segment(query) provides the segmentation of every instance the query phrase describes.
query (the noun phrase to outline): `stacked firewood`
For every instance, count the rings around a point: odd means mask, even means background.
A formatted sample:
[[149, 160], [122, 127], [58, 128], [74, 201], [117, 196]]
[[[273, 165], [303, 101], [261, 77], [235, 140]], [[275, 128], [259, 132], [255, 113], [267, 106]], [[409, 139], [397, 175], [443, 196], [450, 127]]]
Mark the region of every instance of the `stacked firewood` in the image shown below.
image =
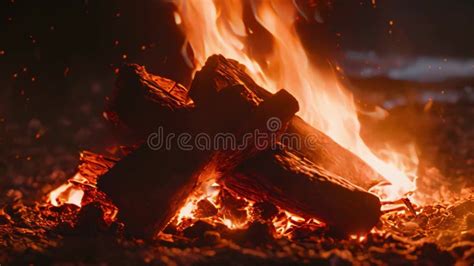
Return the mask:
[[[298, 102], [285, 89], [273, 94], [258, 86], [246, 73], [246, 68], [235, 61], [216, 55], [209, 58], [206, 64], [195, 76], [189, 90], [174, 81], [147, 73], [144, 67], [136, 65], [126, 65], [120, 71], [115, 93], [109, 106], [108, 117], [118, 124], [126, 126], [143, 144], [120, 161], [109, 171], [99, 178], [98, 187], [109, 196], [119, 210], [119, 219], [123, 221], [128, 231], [140, 237], [152, 237], [162, 230], [182, 207], [189, 195], [203, 183], [212, 178], [227, 189], [247, 199], [259, 202], [268, 202], [305, 218], [318, 218], [336, 231], [345, 234], [367, 232], [378, 222], [380, 215], [380, 202], [377, 196], [367, 192], [368, 188], [384, 179], [359, 158], [336, 143], [295, 114], [298, 110]], [[162, 130], [160, 134], [172, 133], [176, 135], [185, 134], [191, 138], [204, 134], [212, 138], [222, 133], [231, 133], [238, 139], [257, 130], [266, 145], [258, 145], [254, 135], [244, 143], [238, 140], [237, 145], [246, 144], [244, 149], [199, 149], [195, 148], [187, 149], [176, 146], [157, 148], [150, 144], [158, 128]], [[313, 140], [311, 147], [284, 142], [281, 137], [285, 132], [303, 139], [310, 136]], [[277, 121], [277, 127], [272, 128], [268, 121]]]

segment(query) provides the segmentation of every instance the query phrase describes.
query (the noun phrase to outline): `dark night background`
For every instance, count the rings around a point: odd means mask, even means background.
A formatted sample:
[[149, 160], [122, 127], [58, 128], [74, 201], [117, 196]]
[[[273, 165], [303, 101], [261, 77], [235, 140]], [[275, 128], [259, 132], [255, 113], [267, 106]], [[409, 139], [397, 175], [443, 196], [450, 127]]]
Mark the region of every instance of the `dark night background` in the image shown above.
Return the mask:
[[[5, 0], [1, 2], [0, 13], [0, 174], [9, 173], [17, 166], [24, 176], [38, 175], [37, 168], [32, 163], [41, 151], [48, 150], [51, 165], [57, 163], [59, 154], [70, 153], [70, 167], [74, 167], [77, 154], [83, 148], [101, 149], [114, 141], [107, 124], [102, 117], [104, 103], [113, 88], [115, 69], [125, 62], [144, 64], [150, 72], [184, 82], [189, 76], [190, 71], [183, 61], [180, 54], [183, 37], [174, 23], [172, 5], [167, 1], [57, 0], [41, 1]], [[431, 58], [448, 58], [452, 61], [465, 61], [462, 78], [472, 79], [474, 48], [474, 2], [470, 0], [458, 1], [375, 1], [375, 6], [370, 0], [352, 1], [335, 0], [330, 2], [317, 1], [323, 23], [312, 21], [300, 24], [300, 33], [308, 49], [316, 58], [335, 61], [353, 68], [346, 71], [357, 80], [360, 66], [354, 59], [365, 62], [365, 58], [393, 66], [392, 58], [416, 58], [420, 56]]]

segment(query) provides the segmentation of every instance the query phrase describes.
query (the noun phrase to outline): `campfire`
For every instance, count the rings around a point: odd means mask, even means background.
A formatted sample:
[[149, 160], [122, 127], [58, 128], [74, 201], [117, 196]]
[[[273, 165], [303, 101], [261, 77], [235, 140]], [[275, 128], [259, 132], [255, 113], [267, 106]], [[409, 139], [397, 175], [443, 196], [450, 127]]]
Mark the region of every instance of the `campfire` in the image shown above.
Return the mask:
[[[460, 193], [434, 197], [435, 190], [418, 181], [432, 178], [436, 169], [421, 174], [414, 142], [399, 147], [378, 149], [370, 146], [361, 136], [360, 108], [342, 80], [343, 73], [338, 65], [331, 70], [321, 69], [311, 62], [294, 26], [301, 13], [294, 1], [175, 1], [175, 22], [185, 37], [182, 54], [193, 71], [191, 83], [185, 85], [147, 71], [145, 66], [129, 63], [116, 70], [116, 86], [105, 107], [103, 116], [114, 130], [124, 136], [125, 141], [108, 149], [108, 153], [80, 151], [80, 163], [75, 174], [62, 184], [50, 191], [43, 202], [28, 207], [19, 201], [2, 209], [0, 215], [3, 231], [30, 235], [40, 243], [3, 239], [4, 243], [17, 247], [16, 252], [31, 249], [40, 261], [51, 246], [64, 256], [55, 257], [63, 262], [68, 255], [67, 248], [77, 239], [97, 240], [103, 251], [112, 248], [131, 255], [126, 262], [164, 264], [222, 263], [237, 258], [238, 263], [356, 263], [362, 260], [369, 264], [404, 263], [471, 265], [474, 259], [473, 244], [474, 201], [470, 190], [465, 188]], [[244, 23], [244, 10], [251, 10], [254, 23], [269, 36], [268, 53], [257, 53], [246, 40], [258, 32]], [[111, 255], [107, 260], [114, 261], [121, 256]], [[29, 262], [21, 259], [4, 258], [16, 262]]]

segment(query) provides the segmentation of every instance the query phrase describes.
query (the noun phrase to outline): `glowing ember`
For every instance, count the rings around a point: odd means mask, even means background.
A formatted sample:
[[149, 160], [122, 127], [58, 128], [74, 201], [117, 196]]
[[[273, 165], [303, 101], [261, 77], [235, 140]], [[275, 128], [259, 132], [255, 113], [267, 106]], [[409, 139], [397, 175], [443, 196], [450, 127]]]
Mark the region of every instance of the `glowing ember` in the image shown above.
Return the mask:
[[[178, 213], [175, 218], [175, 223], [178, 228], [182, 229], [200, 219], [213, 224], [221, 223], [230, 229], [236, 229], [245, 228], [251, 219], [248, 209], [251, 205], [251, 202], [240, 198], [238, 199], [245, 202], [246, 208], [246, 214], [242, 221], [238, 221], [227, 216], [222, 205], [221, 199], [219, 198], [221, 191], [220, 184], [214, 183], [203, 184], [201, 189], [196, 190], [194, 194], [190, 196], [185, 204]], [[199, 202], [204, 200], [208, 201], [216, 209], [217, 213], [214, 215], [207, 217], [200, 217], [197, 215], [199, 207]]]
[[[50, 203], [54, 206], [59, 206], [63, 204], [72, 204], [81, 207], [82, 199], [84, 195], [84, 191], [76, 186], [70, 182], [62, 185], [57, 188], [50, 193], [48, 199]], [[71, 180], [77, 179], [81, 179], [83, 178], [78, 172]]]
[[377, 151], [378, 155], [382, 154], [384, 160], [376, 156], [368, 147], [360, 136], [360, 125], [357, 114], [357, 109], [352, 96], [338, 81], [334, 73], [324, 73], [313, 66], [310, 62], [297, 33], [294, 24], [297, 14], [293, 1], [267, 1], [249, 2], [257, 22], [273, 36], [273, 52], [262, 61], [252, 57], [249, 46], [245, 42], [247, 35], [252, 30], [246, 28], [243, 17], [244, 6], [247, 2], [238, 0], [224, 1], [200, 0], [174, 0], [179, 12], [177, 23], [185, 34], [187, 42], [193, 49], [194, 61], [190, 60], [187, 53], [184, 54], [189, 64], [196, 70], [203, 66], [207, 58], [214, 54], [221, 54], [228, 58], [236, 60], [245, 65], [253, 79], [262, 86], [274, 92], [281, 87], [289, 90], [299, 101], [301, 110], [299, 114], [309, 123], [328, 135], [335, 141], [364, 160], [386, 179], [387, 183], [376, 187], [372, 191], [384, 200], [395, 200], [416, 189], [415, 180], [418, 162], [416, 154], [412, 153], [406, 155], [390, 150]]
[[180, 210], [177, 215], [175, 219], [176, 221], [176, 225], [179, 226], [183, 224], [185, 220], [195, 220], [195, 213], [198, 207], [198, 202], [202, 200], [206, 199], [215, 206], [217, 205], [217, 197], [220, 190], [220, 186], [216, 183], [212, 182], [211, 184], [204, 184], [203, 189], [199, 189], [194, 192], [194, 195], [190, 196], [185, 204]]
[[[86, 187], [96, 191], [96, 182], [98, 177], [108, 171], [109, 168], [113, 165], [115, 160], [112, 158], [107, 158], [104, 156], [85, 151], [80, 153], [80, 159], [81, 163], [78, 172], [64, 184], [63, 184], [49, 193], [48, 198], [48, 202], [55, 206], [59, 206], [65, 204], [73, 204], [79, 207], [83, 206], [83, 201]], [[111, 212], [109, 217], [115, 216]]]
[[277, 237], [288, 236], [292, 231], [296, 227], [300, 227], [304, 224], [309, 225], [314, 228], [315, 227], [320, 227], [324, 224], [315, 219], [305, 219], [297, 215], [291, 213], [287, 211], [281, 211], [279, 215], [272, 220], [276, 232], [275, 236]]
[[[213, 182], [210, 186], [202, 185], [208, 189], [202, 190], [196, 190], [194, 195], [190, 196], [185, 204], [176, 216], [174, 222], [178, 229], [181, 230], [191, 225], [198, 220], [202, 220], [212, 224], [221, 224], [230, 229], [243, 229], [248, 227], [257, 217], [253, 213], [253, 208], [254, 202], [248, 200], [234, 195], [231, 197], [243, 202], [244, 215], [239, 219], [230, 215], [225, 211], [232, 208], [224, 203], [222, 199], [224, 191], [221, 189], [220, 185]], [[274, 236], [277, 237], [289, 236], [294, 229], [303, 225], [312, 228], [320, 227], [325, 225], [316, 219], [305, 219], [299, 216], [284, 210], [279, 209], [279, 214], [274, 217], [271, 221], [275, 229]], [[208, 217], [199, 217], [199, 202], [203, 200], [208, 200], [216, 209], [216, 214]], [[208, 191], [205, 193], [200, 193], [203, 191]], [[229, 193], [227, 190], [225, 193]]]

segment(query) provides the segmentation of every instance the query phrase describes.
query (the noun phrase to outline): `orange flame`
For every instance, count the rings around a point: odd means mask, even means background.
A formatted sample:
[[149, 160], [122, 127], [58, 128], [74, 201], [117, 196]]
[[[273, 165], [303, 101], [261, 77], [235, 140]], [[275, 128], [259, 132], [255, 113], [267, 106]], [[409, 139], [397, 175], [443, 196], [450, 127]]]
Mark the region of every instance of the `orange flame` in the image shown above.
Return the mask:
[[177, 226], [180, 226], [187, 219], [191, 220], [196, 219], [195, 214], [196, 209], [198, 208], [197, 205], [200, 200], [206, 199], [215, 206], [217, 206], [217, 197], [220, 190], [220, 186], [216, 183], [213, 182], [209, 184], [202, 184], [203, 189], [199, 189], [194, 192], [194, 194], [189, 197], [184, 205], [175, 217]]
[[174, 0], [179, 12], [175, 14], [175, 20], [186, 36], [185, 47], [189, 44], [193, 50], [194, 58], [193, 63], [182, 49], [186, 59], [196, 70], [203, 66], [207, 58], [214, 54], [221, 54], [228, 58], [236, 60], [245, 65], [253, 79], [261, 86], [273, 92], [280, 88], [288, 89], [300, 102], [299, 114], [309, 123], [329, 136], [339, 144], [360, 157], [385, 178], [388, 184], [376, 187], [372, 191], [384, 200], [395, 200], [416, 189], [415, 176], [418, 162], [416, 154], [405, 155], [389, 150], [383, 150], [385, 161], [376, 156], [360, 137], [360, 125], [357, 114], [357, 110], [352, 94], [343, 87], [333, 73], [323, 73], [312, 65], [305, 51], [295, 28], [296, 9], [292, 1], [249, 1], [256, 21], [273, 36], [273, 52], [263, 60], [265, 64], [261, 65], [252, 56], [245, 40], [252, 31], [246, 27], [243, 17], [243, 12], [246, 1], [240, 0]]

